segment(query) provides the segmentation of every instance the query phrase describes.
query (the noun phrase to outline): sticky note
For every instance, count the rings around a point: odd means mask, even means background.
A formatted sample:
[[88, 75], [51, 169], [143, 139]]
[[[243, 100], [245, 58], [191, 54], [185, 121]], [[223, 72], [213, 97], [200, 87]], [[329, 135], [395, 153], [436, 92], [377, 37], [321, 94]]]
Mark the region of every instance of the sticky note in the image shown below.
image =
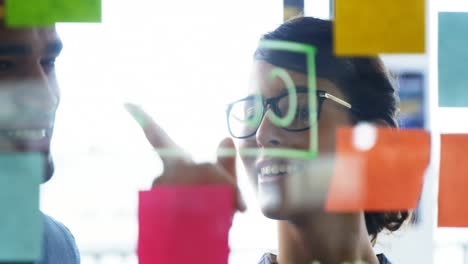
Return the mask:
[[102, 8], [101, 0], [49, 0], [51, 5], [50, 6], [54, 15], [55, 21], [60, 22], [101, 22], [101, 13], [102, 15], [101, 6]]
[[441, 141], [440, 170], [439, 186], [438, 209], [438, 227], [468, 227], [468, 203], [467, 205], [468, 195], [467, 189], [468, 183], [468, 157], [466, 154], [468, 147], [468, 134], [441, 134]]
[[149, 191], [142, 191], [139, 195], [139, 225], [138, 256], [140, 264], [166, 263], [171, 264], [185, 263], [202, 264], [227, 264], [229, 254], [228, 235], [235, 209], [234, 191], [231, 186], [219, 185], [197, 185], [195, 186], [159, 186]]
[[377, 1], [373, 0], [335, 0], [334, 44], [334, 48], [336, 55], [340, 56], [371, 55], [376, 55], [382, 53], [425, 53], [425, 0], [381, 0]]
[[6, 22], [8, 26], [13, 27], [42, 26], [50, 26], [57, 22], [101, 22], [101, 0], [42, 0], [38, 1], [20, 0], [6, 0], [5, 10], [6, 16]]
[[39, 208], [39, 186], [43, 178], [44, 165], [42, 155], [37, 153], [19, 154], [0, 153], [0, 210], [2, 214], [0, 218], [0, 262], [17, 262], [38, 260], [41, 256], [42, 250], [43, 226], [42, 217]]
[[331, 182], [326, 204], [326, 210], [337, 212], [374, 211], [395, 211], [416, 208], [422, 190], [424, 174], [429, 164], [430, 154], [430, 134], [423, 130], [403, 130], [388, 128], [369, 127], [365, 129], [356, 128], [342, 128], [337, 131], [337, 143], [335, 169]]
[[439, 14], [438, 52], [438, 75], [439, 81], [438, 85], [439, 93], [439, 106], [444, 107], [468, 107], [468, 88], [467, 90], [468, 81], [466, 77], [468, 74], [468, 70], [466, 66], [468, 59], [468, 54], [467, 50], [468, 42], [468, 37], [466, 36], [468, 25], [468, 13], [447, 12], [443, 12]]
[[8, 27], [14, 27], [41, 26], [45, 27], [54, 25], [54, 19], [52, 14], [50, 13], [49, 2], [48, 0], [37, 1], [17, 0], [5, 0], [5, 22]]

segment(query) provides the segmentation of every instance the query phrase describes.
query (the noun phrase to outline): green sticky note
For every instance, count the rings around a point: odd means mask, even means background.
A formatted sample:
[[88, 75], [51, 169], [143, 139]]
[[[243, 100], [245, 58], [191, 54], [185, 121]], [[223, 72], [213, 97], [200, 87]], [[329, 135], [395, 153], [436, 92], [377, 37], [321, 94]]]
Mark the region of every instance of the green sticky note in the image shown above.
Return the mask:
[[40, 259], [42, 251], [43, 227], [42, 217], [39, 208], [39, 186], [42, 181], [44, 168], [43, 158], [41, 154], [37, 153], [0, 153], [0, 209], [1, 213], [0, 222], [0, 262], [9, 262], [34, 261]]
[[466, 63], [468, 60], [468, 39], [467, 35], [468, 23], [468, 13], [452, 12], [443, 12], [439, 13], [438, 56], [438, 75], [439, 81], [438, 85], [439, 93], [439, 106], [444, 107], [468, 107], [468, 70]]
[[31, 26], [46, 27], [54, 25], [54, 20], [49, 7], [49, 0], [6, 0], [5, 5], [5, 22], [8, 27], [26, 27]]
[[52, 26], [57, 22], [101, 22], [101, 0], [6, 0], [5, 11], [5, 15], [7, 26], [12, 27]]
[[50, 4], [50, 8], [54, 15], [54, 20], [57, 22], [101, 22], [101, 0], [47, 0]]

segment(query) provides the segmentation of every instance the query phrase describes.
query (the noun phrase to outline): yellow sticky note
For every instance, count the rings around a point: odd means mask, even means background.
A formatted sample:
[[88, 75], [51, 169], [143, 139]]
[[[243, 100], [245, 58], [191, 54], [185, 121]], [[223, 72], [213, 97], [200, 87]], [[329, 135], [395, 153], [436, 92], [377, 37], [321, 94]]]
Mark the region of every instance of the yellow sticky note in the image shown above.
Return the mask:
[[376, 55], [382, 53], [425, 53], [425, 17], [426, 13], [425, 0], [335, 0], [334, 46], [335, 54], [339, 56], [355, 56]]

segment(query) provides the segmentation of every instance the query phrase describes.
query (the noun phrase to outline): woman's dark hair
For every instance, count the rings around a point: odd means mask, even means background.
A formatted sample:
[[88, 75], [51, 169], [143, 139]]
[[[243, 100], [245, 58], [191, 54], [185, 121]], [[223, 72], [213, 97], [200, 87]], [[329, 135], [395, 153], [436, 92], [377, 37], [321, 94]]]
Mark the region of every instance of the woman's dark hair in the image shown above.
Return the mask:
[[[379, 57], [335, 57], [333, 50], [333, 25], [331, 21], [324, 20], [308, 17], [297, 17], [283, 24], [275, 30], [262, 36], [262, 40], [279, 40], [300, 43], [314, 46], [317, 50], [315, 58], [317, 78], [327, 79], [339, 87], [353, 107], [359, 108], [359, 112], [351, 114], [352, 122], [384, 120], [390, 127], [397, 127], [396, 117], [398, 100], [395, 89], [396, 84]], [[276, 66], [300, 72], [307, 74], [306, 56], [300, 53], [258, 48], [254, 55], [254, 59], [265, 61]], [[409, 211], [399, 212], [365, 212], [365, 221], [372, 243], [376, 240], [378, 233], [385, 229], [396, 232], [409, 216]]]

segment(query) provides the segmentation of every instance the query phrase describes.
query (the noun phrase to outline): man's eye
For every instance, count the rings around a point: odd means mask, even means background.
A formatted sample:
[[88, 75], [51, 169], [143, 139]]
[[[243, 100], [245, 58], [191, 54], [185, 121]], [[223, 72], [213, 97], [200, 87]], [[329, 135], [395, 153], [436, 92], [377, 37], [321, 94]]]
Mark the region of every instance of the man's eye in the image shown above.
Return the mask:
[[47, 73], [53, 70], [54, 70], [55, 66], [55, 63], [56, 59], [54, 58], [50, 58], [52, 59], [46, 59], [41, 61], [42, 68], [43, 66], [44, 68]]
[[8, 71], [14, 67], [14, 63], [12, 61], [6, 60], [0, 60], [0, 72], [4, 72]]

